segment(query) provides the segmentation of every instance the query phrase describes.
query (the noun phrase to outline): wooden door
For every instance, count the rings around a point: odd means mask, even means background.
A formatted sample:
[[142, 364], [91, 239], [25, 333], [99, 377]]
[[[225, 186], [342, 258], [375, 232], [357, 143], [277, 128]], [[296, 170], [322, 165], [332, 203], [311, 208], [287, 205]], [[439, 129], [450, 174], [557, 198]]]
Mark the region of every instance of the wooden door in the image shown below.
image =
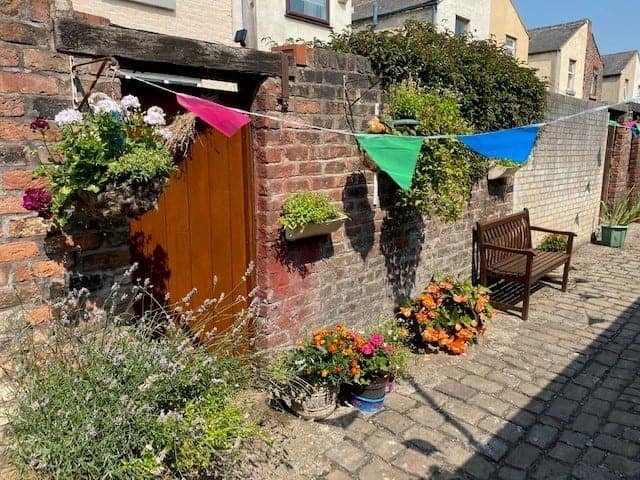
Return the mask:
[[[241, 294], [246, 295], [253, 286], [253, 276], [241, 287], [237, 288], [250, 262], [255, 256], [253, 177], [251, 163], [251, 130], [249, 125], [230, 139], [208, 127], [199, 134], [160, 199], [157, 210], [151, 211], [131, 223], [130, 242], [133, 260], [140, 264], [140, 276], [151, 279], [156, 297], [161, 300], [168, 292], [171, 304], [178, 302], [193, 289], [197, 289], [189, 307], [195, 310], [207, 299], [218, 297], [222, 292], [229, 294], [235, 287], [231, 300]], [[216, 326], [220, 332], [229, 326], [231, 319], [217, 320]], [[214, 276], [218, 282], [214, 286]]]

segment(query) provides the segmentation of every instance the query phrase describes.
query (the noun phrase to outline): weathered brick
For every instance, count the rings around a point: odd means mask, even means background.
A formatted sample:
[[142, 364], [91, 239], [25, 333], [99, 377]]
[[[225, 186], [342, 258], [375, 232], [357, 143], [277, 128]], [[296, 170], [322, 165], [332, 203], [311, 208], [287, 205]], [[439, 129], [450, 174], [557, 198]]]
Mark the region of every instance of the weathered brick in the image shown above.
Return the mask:
[[26, 218], [11, 220], [8, 225], [8, 232], [10, 237], [20, 238], [44, 235], [48, 232], [49, 226], [41, 217], [29, 217]]
[[0, 40], [16, 43], [32, 45], [46, 45], [47, 41], [47, 33], [45, 28], [28, 24], [22, 22], [5, 19], [0, 19]]
[[84, 270], [88, 272], [120, 267], [128, 265], [130, 261], [130, 255], [128, 250], [120, 250], [112, 252], [102, 252], [89, 255], [83, 258], [82, 265]]
[[110, 23], [109, 19], [107, 18], [83, 12], [73, 11], [74, 17], [82, 22], [97, 26], [108, 26]]
[[65, 55], [41, 49], [23, 49], [24, 63], [25, 67], [35, 70], [61, 72], [67, 72], [69, 69], [69, 57]]
[[44, 244], [45, 252], [50, 255], [59, 255], [71, 251], [86, 251], [98, 249], [101, 245], [104, 237], [101, 234], [93, 232], [88, 232], [86, 233], [77, 233], [70, 235], [53, 235], [46, 238]]
[[22, 241], [20, 242], [16, 242], [0, 245], [0, 262], [7, 262], [21, 260], [31, 258], [39, 255], [39, 249], [37, 243], [30, 241]]
[[22, 265], [16, 268], [13, 275], [14, 281], [19, 282], [24, 282], [36, 278], [42, 278], [63, 277], [65, 272], [65, 265], [60, 262], [52, 260], [46, 260], [32, 263], [27, 265]]
[[25, 213], [26, 211], [22, 204], [22, 196], [0, 196], [0, 214], [17, 213]]
[[5, 45], [0, 46], [0, 66], [9, 67], [14, 67], [18, 66], [20, 61], [20, 57], [17, 49], [11, 46]]
[[24, 115], [25, 112], [23, 99], [17, 95], [0, 95], [0, 116], [18, 117]]
[[34, 177], [32, 171], [24, 170], [12, 170], [4, 173], [2, 184], [5, 190], [23, 190], [27, 188], [43, 188], [49, 185], [48, 179], [44, 177]]
[[43, 23], [48, 21], [50, 17], [50, 0], [28, 0], [27, 12], [27, 16], [31, 21]]
[[11, 93], [34, 94], [54, 95], [58, 93], [58, 86], [55, 78], [31, 73], [27, 74], [23, 73], [5, 72], [0, 72], [0, 92]]
[[4, 15], [11, 16], [17, 16], [23, 14], [23, 0], [3, 0], [0, 4], [0, 13]]

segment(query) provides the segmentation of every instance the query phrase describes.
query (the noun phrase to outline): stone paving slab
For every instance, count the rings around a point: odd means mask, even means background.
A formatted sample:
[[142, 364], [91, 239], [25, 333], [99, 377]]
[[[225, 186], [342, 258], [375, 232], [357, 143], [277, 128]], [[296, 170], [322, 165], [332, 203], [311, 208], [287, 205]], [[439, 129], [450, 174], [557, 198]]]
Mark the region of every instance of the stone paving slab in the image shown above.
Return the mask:
[[631, 478], [640, 475], [640, 279], [640, 228], [632, 225], [625, 248], [618, 250], [595, 245], [585, 246], [576, 253], [567, 294], [550, 285], [534, 293], [529, 322], [523, 322], [516, 316], [501, 314], [490, 327], [487, 336], [464, 357], [440, 355], [414, 358], [411, 378], [401, 382], [385, 403], [385, 410], [370, 417], [342, 405], [329, 419], [316, 423], [294, 419], [288, 422], [286, 446], [292, 464], [282, 478], [341, 480], [482, 479], [572, 478], [589, 480]]

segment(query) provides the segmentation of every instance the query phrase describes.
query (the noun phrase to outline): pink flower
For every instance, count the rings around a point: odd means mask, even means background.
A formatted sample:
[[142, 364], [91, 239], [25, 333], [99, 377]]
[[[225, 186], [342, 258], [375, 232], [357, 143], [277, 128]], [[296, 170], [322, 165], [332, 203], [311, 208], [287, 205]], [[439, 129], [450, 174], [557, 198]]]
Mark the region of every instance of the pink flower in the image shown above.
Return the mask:
[[384, 342], [384, 337], [381, 335], [377, 333], [371, 335], [370, 339], [370, 343], [374, 346], [376, 347], [382, 345]]
[[393, 355], [394, 353], [394, 349], [392, 345], [387, 343], [386, 342], [383, 346], [383, 347], [387, 352], [389, 355]]
[[364, 343], [360, 348], [360, 352], [364, 354], [366, 356], [370, 356], [374, 353], [375, 349], [375, 347], [370, 343]]
[[50, 218], [50, 209], [52, 201], [51, 195], [45, 188], [27, 188], [22, 199], [22, 204], [25, 209], [38, 212], [45, 218]]

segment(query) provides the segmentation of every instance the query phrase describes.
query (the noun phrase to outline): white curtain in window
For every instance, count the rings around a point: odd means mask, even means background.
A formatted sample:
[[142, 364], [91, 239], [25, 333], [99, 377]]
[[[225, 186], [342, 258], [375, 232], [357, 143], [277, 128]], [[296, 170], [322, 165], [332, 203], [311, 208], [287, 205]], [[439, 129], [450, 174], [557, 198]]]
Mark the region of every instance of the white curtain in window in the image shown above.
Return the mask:
[[290, 7], [292, 11], [311, 17], [328, 20], [327, 4], [326, 0], [290, 0]]

